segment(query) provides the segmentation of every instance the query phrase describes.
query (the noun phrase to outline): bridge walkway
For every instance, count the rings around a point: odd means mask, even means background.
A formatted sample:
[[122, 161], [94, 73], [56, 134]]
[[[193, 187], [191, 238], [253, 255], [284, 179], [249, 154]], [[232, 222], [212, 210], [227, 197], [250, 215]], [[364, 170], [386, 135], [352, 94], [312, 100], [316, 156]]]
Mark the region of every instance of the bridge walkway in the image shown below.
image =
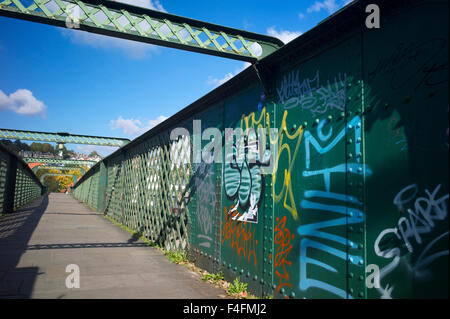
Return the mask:
[[[200, 280], [199, 275], [180, 265], [173, 264], [157, 249], [148, 245], [82, 204], [67, 194], [50, 193], [44, 196], [16, 212], [0, 218], [0, 298], [117, 298], [206, 299], [225, 298], [225, 291]], [[73, 263], [79, 267], [80, 288], [66, 288], [66, 278], [75, 272], [66, 272], [66, 267]]]

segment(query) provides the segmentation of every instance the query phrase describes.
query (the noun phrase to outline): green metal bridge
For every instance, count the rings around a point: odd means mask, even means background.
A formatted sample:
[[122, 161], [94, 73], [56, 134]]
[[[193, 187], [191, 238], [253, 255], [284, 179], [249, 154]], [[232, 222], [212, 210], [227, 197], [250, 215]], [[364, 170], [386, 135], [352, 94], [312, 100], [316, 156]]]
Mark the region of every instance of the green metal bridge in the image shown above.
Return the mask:
[[[229, 282], [237, 277], [248, 285], [248, 290], [259, 297], [372, 299], [385, 298], [448, 298], [448, 196], [449, 191], [448, 108], [448, 4], [446, 0], [355, 1], [287, 45], [274, 38], [111, 1], [79, 0], [0, 0], [0, 15], [249, 62], [254, 65], [132, 141], [111, 138], [72, 136], [66, 133], [39, 133], [0, 129], [1, 138], [38, 138], [45, 141], [120, 146], [118, 150], [90, 167], [71, 189], [71, 195], [91, 208], [169, 250], [185, 252], [197, 266], [212, 273], [222, 272]], [[46, 190], [27, 163], [54, 164], [59, 160], [20, 158], [0, 145], [0, 209], [8, 214], [40, 197]], [[381, 13], [381, 29], [370, 29], [365, 25], [366, 6], [377, 2]], [[214, 129], [214, 139], [202, 140], [202, 131]], [[75, 161], [59, 161], [65, 165], [84, 165]], [[232, 132], [242, 129], [241, 136]]]

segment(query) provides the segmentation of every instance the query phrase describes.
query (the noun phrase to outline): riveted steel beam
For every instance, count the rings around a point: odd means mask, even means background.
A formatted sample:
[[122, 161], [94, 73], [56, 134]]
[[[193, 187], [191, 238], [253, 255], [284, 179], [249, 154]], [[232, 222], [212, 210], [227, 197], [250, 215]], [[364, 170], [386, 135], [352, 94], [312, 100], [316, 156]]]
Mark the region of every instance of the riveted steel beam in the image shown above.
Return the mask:
[[283, 42], [276, 38], [183, 17], [163, 12], [111, 1], [87, 0], [0, 0], [0, 15], [74, 29], [163, 46], [251, 62], [263, 58], [283, 46]]
[[83, 144], [93, 145], [110, 146], [115, 146], [120, 147], [126, 145], [130, 140], [125, 138], [105, 137], [94, 136], [80, 135], [71, 134], [63, 132], [54, 133], [46, 132], [29, 131], [9, 129], [0, 129], [0, 139], [14, 139], [27, 140], [40, 141], [60, 143]]
[[43, 174], [40, 179], [41, 184], [44, 184], [44, 181], [45, 177], [50, 176], [69, 176], [73, 177], [73, 182], [75, 183], [77, 182], [77, 178], [76, 175], [72, 174], [55, 173], [45, 173], [47, 174]]
[[68, 167], [63, 167], [47, 165], [39, 165], [37, 166], [36, 166], [32, 169], [34, 173], [36, 173], [40, 170], [45, 170], [54, 169], [62, 171], [63, 170], [77, 170], [81, 172], [83, 175], [86, 172], [84, 168], [80, 167], [76, 167], [72, 166]]
[[23, 159], [26, 163], [30, 164], [31, 163], [38, 163], [66, 165], [81, 165], [89, 167], [93, 166], [96, 162], [95, 161], [87, 160], [72, 160], [68, 159], [48, 158], [40, 158], [28, 157], [24, 157]]

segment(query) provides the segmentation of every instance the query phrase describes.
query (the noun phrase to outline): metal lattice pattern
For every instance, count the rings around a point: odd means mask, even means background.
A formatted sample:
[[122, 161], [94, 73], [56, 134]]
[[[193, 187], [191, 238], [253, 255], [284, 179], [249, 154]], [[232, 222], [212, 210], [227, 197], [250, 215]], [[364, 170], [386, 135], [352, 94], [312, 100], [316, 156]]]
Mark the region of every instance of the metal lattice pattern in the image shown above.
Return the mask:
[[77, 0], [27, 0], [2, 0], [0, 4], [0, 14], [7, 16], [16, 17], [71, 28], [78, 28], [92, 32], [109, 35], [165, 46], [172, 47], [242, 60], [251, 61], [265, 57], [283, 45], [278, 39], [270, 37], [181, 17], [161, 12], [109, 1]]
[[127, 139], [107, 137], [86, 136], [80, 135], [73, 135], [65, 133], [55, 133], [41, 132], [27, 131], [4, 129], [0, 129], [0, 139], [14, 139], [25, 140], [42, 141], [60, 143], [86, 144], [90, 145], [115, 146], [119, 147], [125, 145], [130, 141]]
[[42, 175], [40, 179], [41, 183], [44, 184], [45, 177], [50, 176], [66, 176], [71, 177], [73, 178], [73, 182], [76, 183], [77, 179], [76, 175], [71, 174], [57, 173], [46, 173]]
[[[161, 136], [142, 143], [123, 155], [118, 156], [108, 161], [107, 166], [107, 180], [104, 207], [99, 207], [98, 194], [98, 187], [101, 176], [100, 171], [97, 166], [90, 170], [75, 187], [73, 191], [74, 196], [98, 211], [103, 211], [107, 215], [129, 228], [141, 233], [154, 242], [160, 243], [168, 249], [175, 250], [185, 249], [188, 244], [188, 218], [189, 214], [187, 203], [189, 196], [187, 189], [191, 169], [189, 164], [190, 144], [185, 141], [173, 142], [169, 140], [168, 136]], [[178, 158], [174, 163], [170, 158]]]
[[[6, 179], [7, 173], [7, 169], [8, 165], [7, 163], [7, 159], [3, 157], [0, 157], [0, 208], [2, 208], [3, 207], [5, 192]], [[1, 152], [0, 153], [0, 155], [3, 155]]]
[[28, 171], [21, 169], [19, 166], [16, 173], [16, 183], [14, 197], [14, 210], [15, 210], [27, 204], [35, 199], [41, 195], [41, 185], [32, 177], [32, 173]]
[[107, 178], [107, 182], [105, 195], [106, 197], [104, 211], [105, 213], [115, 220], [122, 223], [122, 208], [123, 186], [123, 173], [121, 161], [121, 157], [119, 157], [114, 159], [114, 161], [110, 162], [108, 166]]
[[68, 171], [73, 170], [81, 172], [83, 174], [85, 173], [85, 169], [81, 167], [65, 167], [51, 166], [43, 165], [39, 165], [33, 168], [33, 172], [37, 173], [40, 170], [49, 170], [53, 169], [61, 171]]
[[19, 208], [29, 203], [39, 197], [45, 189], [32, 171], [24, 161], [17, 155], [1, 145], [0, 146], [0, 213], [10, 213]]
[[77, 188], [74, 194], [80, 201], [84, 202], [93, 209], [97, 210], [98, 206], [98, 189], [99, 173], [98, 169], [93, 169], [87, 172], [88, 177], [87, 181]]
[[42, 158], [26, 157], [22, 159], [27, 163], [40, 163], [51, 164], [72, 165], [81, 165], [89, 167], [93, 166], [96, 162], [95, 161], [85, 160], [70, 160], [66, 159], [48, 158]]

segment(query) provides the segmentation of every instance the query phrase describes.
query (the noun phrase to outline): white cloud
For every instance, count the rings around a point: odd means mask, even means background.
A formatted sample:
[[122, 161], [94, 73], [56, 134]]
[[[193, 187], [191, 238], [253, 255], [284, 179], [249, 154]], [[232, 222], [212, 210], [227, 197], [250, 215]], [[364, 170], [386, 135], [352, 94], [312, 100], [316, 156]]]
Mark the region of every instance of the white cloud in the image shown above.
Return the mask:
[[154, 127], [155, 126], [167, 119], [169, 117], [166, 117], [162, 115], [161, 115], [155, 120], [149, 120], [148, 123], [148, 129], [145, 130], [147, 130]]
[[331, 14], [337, 11], [337, 10], [353, 1], [353, 0], [326, 0], [322, 1], [316, 1], [313, 5], [306, 9], [308, 13], [317, 12], [324, 10], [328, 12], [328, 14]]
[[305, 18], [305, 14], [301, 13], [300, 14], [299, 12], [298, 17], [301, 19]]
[[107, 156], [118, 149], [118, 147], [109, 146], [93, 145], [76, 145], [76, 147], [75, 152], [84, 154], [88, 155], [92, 152], [95, 151], [103, 157]]
[[[87, 45], [95, 48], [106, 49], [117, 49], [121, 51], [131, 58], [134, 59], [142, 59], [147, 57], [151, 52], [155, 53], [158, 52], [158, 46], [145, 43], [139, 42], [113, 37], [71, 29], [62, 29], [61, 31], [63, 35], [68, 37], [75, 44]], [[160, 11], [167, 12], [160, 2], [157, 0], [122, 0], [117, 2], [127, 3], [128, 4]], [[107, 18], [105, 14], [100, 11], [95, 16], [98, 20], [103, 21]], [[128, 20], [122, 16], [117, 21], [124, 26], [128, 24]], [[77, 16], [81, 14], [79, 13], [74, 15]], [[79, 9], [78, 12], [82, 12]]]
[[274, 37], [278, 38], [286, 44], [296, 38], [302, 34], [302, 32], [298, 31], [294, 31], [282, 30], [278, 31], [274, 28], [276, 27], [271, 27], [267, 29], [267, 34]]
[[115, 120], [110, 120], [110, 128], [113, 130], [120, 129], [125, 134], [130, 136], [135, 137], [144, 133], [160, 123], [167, 119], [167, 117], [160, 115], [157, 119], [148, 121], [147, 124], [143, 124], [140, 120], [136, 119], [124, 119], [121, 115]]
[[46, 107], [43, 102], [40, 101], [34, 97], [32, 92], [26, 89], [19, 89], [12, 93], [8, 96], [0, 89], [0, 110], [4, 109], [11, 110], [16, 113], [31, 116], [42, 115], [40, 116], [45, 117]]
[[137, 135], [141, 132], [141, 128], [139, 127], [143, 124], [138, 120], [132, 119], [125, 119], [121, 117], [123, 116], [119, 116], [117, 120], [111, 120], [110, 123], [111, 129], [115, 130], [116, 129], [121, 129], [124, 134], [129, 135]]
[[104, 49], [108, 50], [113, 49], [117, 49], [123, 52], [129, 57], [133, 59], [141, 59], [146, 58], [149, 54], [151, 52], [155, 53], [158, 52], [158, 47], [153, 45], [119, 38], [111, 37], [93, 33], [82, 31], [70, 29], [62, 29], [61, 31], [63, 35], [69, 37], [72, 43], [76, 44], [87, 45], [96, 48]]
[[122, 0], [118, 1], [116, 0], [116, 2], [120, 2], [125, 3], [136, 6], [147, 8], [154, 10], [162, 11], [167, 13], [167, 12], [162, 5], [159, 0]]
[[306, 9], [308, 13], [314, 12], [318, 12], [322, 10], [322, 9], [326, 10], [330, 14], [337, 10], [338, 6], [336, 2], [336, 0], [324, 0], [323, 2], [317, 1], [310, 7]]
[[250, 63], [246, 62], [244, 62], [241, 68], [236, 69], [234, 72], [229, 72], [225, 74], [222, 78], [215, 78], [211, 76], [209, 76], [207, 83], [215, 87], [219, 86], [226, 82], [244, 70], [251, 65]]

